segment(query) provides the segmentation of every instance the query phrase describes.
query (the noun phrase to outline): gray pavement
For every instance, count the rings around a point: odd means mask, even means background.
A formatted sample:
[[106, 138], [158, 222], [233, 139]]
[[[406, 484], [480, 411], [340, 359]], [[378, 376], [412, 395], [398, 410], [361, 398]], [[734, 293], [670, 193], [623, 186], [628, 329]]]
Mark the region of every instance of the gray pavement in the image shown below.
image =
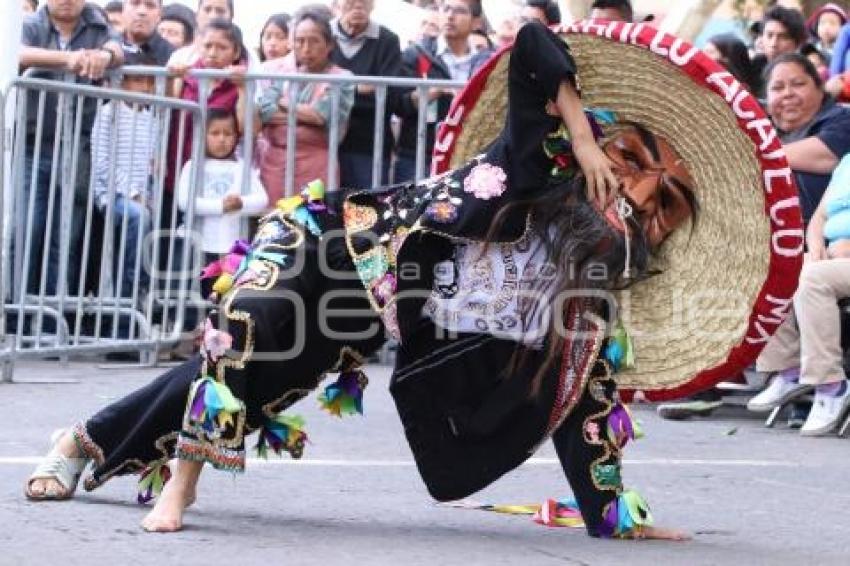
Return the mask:
[[[689, 423], [662, 422], [649, 407], [636, 409], [648, 436], [628, 448], [624, 472], [627, 484], [640, 490], [652, 504], [657, 524], [684, 528], [696, 535], [689, 543], [594, 541], [578, 530], [543, 528], [523, 517], [441, 507], [430, 501], [413, 465], [387, 390], [388, 370], [371, 367], [365, 418], [337, 420], [318, 412], [313, 396], [294, 409], [306, 417], [312, 441], [301, 464], [287, 459], [251, 463], [245, 476], [207, 471], [202, 479], [198, 503], [188, 512], [185, 531], [170, 535], [146, 535], [137, 526], [146, 510], [135, 504], [135, 479], [118, 477], [94, 493], [82, 493], [71, 502], [34, 504], [24, 501], [21, 488], [35, 458], [44, 452], [51, 430], [79, 419], [152, 378], [158, 370], [108, 370], [80, 363], [62, 367], [55, 364], [24, 364], [15, 376], [23, 380], [74, 380], [63, 384], [23, 383], [0, 387], [0, 565], [155, 564], [159, 565], [266, 564], [316, 565], [523, 564], [663, 565], [682, 564], [849, 564], [850, 439], [804, 439], [781, 426], [770, 431], [740, 409], [726, 409], [718, 416]], [[529, 503], [570, 493], [548, 444], [533, 460], [474, 497], [481, 502]]]

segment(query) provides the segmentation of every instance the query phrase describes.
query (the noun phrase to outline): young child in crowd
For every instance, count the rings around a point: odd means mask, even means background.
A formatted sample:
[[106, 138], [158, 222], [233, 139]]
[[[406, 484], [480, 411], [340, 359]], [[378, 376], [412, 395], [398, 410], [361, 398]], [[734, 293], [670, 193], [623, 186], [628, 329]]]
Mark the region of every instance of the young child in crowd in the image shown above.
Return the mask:
[[[231, 22], [223, 19], [212, 19], [201, 32], [201, 58], [192, 66], [184, 69], [169, 67], [174, 72], [184, 72], [193, 69], [227, 70], [230, 74], [229, 78], [217, 79], [210, 82], [206, 103], [208, 109], [219, 109], [235, 114], [237, 127], [237, 137], [242, 131], [242, 118], [245, 114], [245, 106], [246, 101], [244, 77], [247, 60], [240, 29]], [[192, 123], [191, 116], [182, 117], [176, 112], [172, 120], [172, 128], [169, 154], [179, 160], [181, 166], [191, 158], [192, 144]], [[200, 98], [200, 82], [198, 78], [190, 76], [174, 80], [172, 87], [172, 95], [187, 101], [198, 102]], [[183, 132], [184, 139], [182, 151], [179, 156], [180, 130], [181, 121], [184, 125]]]
[[[92, 156], [92, 183], [94, 203], [106, 218], [107, 231], [111, 226], [117, 241], [115, 266], [116, 296], [129, 297], [133, 295], [135, 278], [139, 273], [139, 287], [143, 288], [147, 282], [147, 274], [141, 262], [140, 248], [151, 229], [151, 178], [160, 137], [159, 123], [151, 109], [145, 105], [114, 100], [100, 107], [93, 125], [91, 150]], [[121, 83], [122, 89], [133, 93], [152, 94], [154, 87], [153, 76], [125, 75]], [[154, 61], [145, 53], [124, 51], [126, 65], [155, 65]]]
[[[204, 264], [219, 259], [220, 255], [228, 253], [236, 240], [247, 237], [247, 232], [242, 230], [242, 217], [262, 214], [268, 204], [268, 198], [255, 169], [250, 169], [248, 186], [243, 187], [243, 169], [250, 166], [237, 157], [235, 151], [238, 137], [237, 120], [233, 112], [213, 108], [208, 111], [206, 138], [206, 157], [195, 197], [193, 230], [200, 235], [201, 247], [205, 257]], [[177, 195], [180, 210], [187, 212], [190, 207], [192, 160], [184, 165], [180, 178]]]
[[807, 22], [807, 27], [816, 48], [820, 51], [829, 59], [832, 55], [840, 30], [847, 22], [847, 15], [844, 9], [840, 6], [834, 3], [828, 3], [823, 6], [814, 12]]
[[277, 59], [286, 56], [291, 50], [289, 38], [291, 17], [285, 13], [279, 13], [271, 15], [262, 28], [260, 38], [259, 58], [260, 62]]

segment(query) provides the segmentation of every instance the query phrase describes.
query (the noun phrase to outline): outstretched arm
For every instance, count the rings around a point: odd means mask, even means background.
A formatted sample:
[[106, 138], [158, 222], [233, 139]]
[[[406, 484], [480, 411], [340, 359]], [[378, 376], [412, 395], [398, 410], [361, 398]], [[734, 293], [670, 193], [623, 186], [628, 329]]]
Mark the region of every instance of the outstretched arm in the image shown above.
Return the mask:
[[616, 195], [619, 184], [618, 180], [612, 171], [613, 163], [598, 146], [586, 116], [578, 93], [572, 83], [564, 80], [559, 87], [555, 104], [558, 112], [569, 131], [573, 152], [586, 179], [588, 201], [595, 201], [600, 208], [606, 207]]
[[552, 117], [558, 116], [567, 127], [574, 155], [587, 181], [588, 198], [602, 207], [608, 204], [614, 195], [619, 183], [612, 171], [613, 165], [598, 146], [584, 112], [576, 77], [577, 68], [565, 41], [540, 23], [528, 23], [518, 33], [510, 59], [510, 72], [511, 124], [512, 130], [527, 138], [529, 129], [543, 128], [543, 133], [550, 133]]

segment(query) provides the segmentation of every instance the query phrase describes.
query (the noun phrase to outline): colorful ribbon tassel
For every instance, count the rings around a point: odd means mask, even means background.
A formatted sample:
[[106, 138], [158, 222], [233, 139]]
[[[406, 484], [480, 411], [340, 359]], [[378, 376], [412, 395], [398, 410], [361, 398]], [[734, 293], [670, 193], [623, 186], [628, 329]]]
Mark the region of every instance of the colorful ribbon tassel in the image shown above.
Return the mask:
[[327, 208], [324, 202], [325, 194], [325, 188], [322, 180], [317, 179], [310, 182], [305, 186], [300, 195], [286, 198], [277, 201], [276, 206], [278, 209], [306, 227], [316, 236], [321, 235], [321, 228], [313, 215], [318, 213], [325, 212]]
[[161, 462], [148, 467], [142, 472], [138, 485], [138, 494], [137, 499], [139, 504], [146, 504], [160, 495], [164, 486], [171, 479], [171, 470], [167, 463]]
[[627, 405], [618, 402], [612, 409], [607, 418], [607, 432], [609, 440], [618, 446], [622, 449], [626, 446], [629, 440], [636, 440], [643, 437], [643, 432], [638, 421], [633, 416]]
[[619, 320], [609, 340], [605, 352], [605, 357], [609, 362], [615, 372], [623, 368], [632, 370], [635, 366], [635, 357], [633, 343], [624, 326]]
[[533, 520], [538, 524], [549, 527], [559, 527], [580, 528], [584, 527], [584, 522], [582, 518], [577, 504], [573, 501], [557, 501], [549, 499], [540, 506], [538, 510], [534, 513]]
[[233, 245], [229, 253], [205, 267], [201, 274], [201, 281], [215, 279], [211, 289], [220, 297], [230, 291], [241, 274], [247, 270], [251, 260], [266, 260], [284, 266], [287, 261], [287, 255], [280, 253], [276, 253], [254, 250], [249, 242], [245, 240], [238, 240]]
[[189, 416], [192, 422], [200, 425], [207, 433], [212, 434], [234, 424], [233, 415], [242, 411], [243, 405], [232, 393], [226, 385], [218, 382], [208, 376], [193, 383], [190, 397], [192, 401]]
[[288, 416], [280, 414], [273, 419], [268, 419], [260, 432], [259, 438], [255, 448], [258, 455], [263, 458], [268, 458], [268, 451], [269, 447], [276, 454], [280, 456], [284, 450], [290, 453], [291, 457], [295, 459], [301, 458], [308, 438], [304, 430], [305, 420], [299, 416]]
[[469, 500], [457, 501], [444, 504], [446, 506], [455, 508], [479, 510], [505, 514], [530, 516], [538, 524], [550, 527], [583, 528], [584, 524], [577, 503], [570, 500], [564, 500], [558, 501], [550, 499], [541, 504], [521, 505], [506, 505], [480, 504]]
[[333, 415], [340, 417], [346, 415], [363, 414], [363, 393], [368, 383], [368, 379], [362, 370], [356, 369], [342, 372], [334, 383], [326, 387], [324, 391], [318, 398], [321, 407]]
[[608, 537], [619, 536], [627, 536], [637, 528], [653, 525], [653, 520], [649, 506], [645, 500], [635, 491], [627, 490], [622, 493], [608, 506], [601, 529], [601, 534]]

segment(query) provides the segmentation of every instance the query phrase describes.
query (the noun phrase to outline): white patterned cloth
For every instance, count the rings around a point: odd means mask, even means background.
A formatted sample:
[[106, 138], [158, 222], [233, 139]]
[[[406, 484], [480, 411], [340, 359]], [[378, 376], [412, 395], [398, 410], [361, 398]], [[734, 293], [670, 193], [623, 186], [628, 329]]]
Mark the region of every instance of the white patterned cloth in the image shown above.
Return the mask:
[[489, 244], [477, 243], [456, 245], [453, 259], [436, 264], [434, 287], [423, 308], [423, 314], [445, 331], [462, 333], [487, 333], [500, 338], [509, 339], [539, 349], [549, 327], [552, 290], [555, 280], [555, 271], [549, 263], [542, 242], [533, 238], [525, 238], [513, 244]]

